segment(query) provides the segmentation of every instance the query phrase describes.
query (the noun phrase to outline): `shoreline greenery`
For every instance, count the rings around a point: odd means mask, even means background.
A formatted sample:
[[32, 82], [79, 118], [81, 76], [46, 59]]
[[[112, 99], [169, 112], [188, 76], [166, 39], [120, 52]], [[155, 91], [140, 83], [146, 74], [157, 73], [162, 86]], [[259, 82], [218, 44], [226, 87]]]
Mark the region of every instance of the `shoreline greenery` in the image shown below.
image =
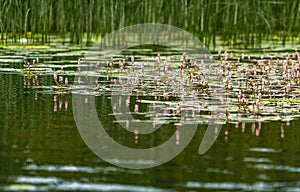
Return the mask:
[[279, 41], [284, 45], [289, 40], [300, 42], [300, 4], [299, 0], [274, 0], [270, 1], [260, 0], [179, 0], [163, 0], [143, 1], [131, 0], [127, 1], [119, 0], [61, 0], [57, 1], [41, 0], [1, 0], [0, 15], [0, 35], [1, 43], [8, 43], [6, 39], [11, 39], [15, 42], [22, 38], [31, 39], [38, 39], [37, 41], [45, 43], [51, 42], [51, 34], [57, 34], [65, 41], [72, 43], [81, 43], [84, 41], [88, 42], [94, 37], [100, 37], [120, 28], [135, 24], [144, 23], [158, 23], [169, 24], [187, 30], [200, 39], [206, 46], [211, 45], [215, 46], [218, 37], [224, 42], [234, 44], [241, 44], [246, 48], [261, 44], [263, 40]]

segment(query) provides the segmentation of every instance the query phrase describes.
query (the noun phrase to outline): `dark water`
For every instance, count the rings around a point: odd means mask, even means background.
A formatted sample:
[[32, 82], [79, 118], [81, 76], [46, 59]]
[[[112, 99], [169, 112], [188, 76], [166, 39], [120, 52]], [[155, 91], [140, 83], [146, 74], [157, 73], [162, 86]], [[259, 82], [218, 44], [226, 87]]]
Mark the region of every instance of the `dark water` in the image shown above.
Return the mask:
[[[217, 140], [205, 155], [198, 155], [198, 149], [205, 126], [198, 126], [198, 130], [192, 141], [185, 150], [169, 162], [163, 165], [154, 168], [142, 170], [133, 170], [116, 167], [100, 159], [87, 147], [79, 134], [74, 120], [72, 108], [72, 94], [58, 97], [55, 111], [54, 95], [48, 94], [35, 93], [35, 89], [24, 85], [23, 77], [17, 74], [8, 74], [0, 73], [0, 82], [0, 191], [73, 191], [77, 190], [86, 191], [191, 191], [213, 190], [222, 191], [228, 190], [244, 191], [300, 191], [300, 139], [299, 120], [292, 120], [288, 126], [285, 122], [262, 123], [260, 134], [252, 130], [252, 123], [247, 123], [245, 129], [232, 124], [224, 125]], [[128, 143], [134, 143], [134, 138], [130, 135], [121, 139]], [[108, 129], [111, 134], [118, 135], [118, 129]], [[111, 123], [112, 128], [117, 125]], [[101, 102], [100, 96], [97, 102]]]

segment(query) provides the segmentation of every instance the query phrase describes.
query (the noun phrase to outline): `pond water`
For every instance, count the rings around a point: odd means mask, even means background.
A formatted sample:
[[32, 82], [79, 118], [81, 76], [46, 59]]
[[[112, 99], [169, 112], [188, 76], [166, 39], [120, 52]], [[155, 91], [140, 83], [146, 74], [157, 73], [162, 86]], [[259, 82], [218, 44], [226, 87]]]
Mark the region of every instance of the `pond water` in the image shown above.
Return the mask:
[[[208, 124], [199, 124], [195, 135], [190, 143], [178, 156], [166, 163], [155, 168], [137, 170], [118, 167], [104, 161], [94, 154], [85, 143], [80, 135], [75, 122], [72, 107], [72, 93], [66, 89], [60, 92], [55, 85], [53, 78], [53, 71], [62, 74], [59, 70], [63, 67], [70, 84], [76, 81], [73, 71], [77, 69], [77, 59], [83, 56], [85, 49], [77, 48], [56, 47], [49, 50], [42, 50], [29, 49], [25, 52], [15, 49], [9, 53], [5, 50], [1, 52], [0, 95], [0, 191], [7, 191], [147, 191], [192, 191], [211, 190], [224, 191], [228, 190], [242, 191], [300, 191], [300, 133], [299, 126], [300, 122], [298, 118], [292, 118], [288, 121], [246, 121], [237, 125], [235, 120], [225, 122], [216, 141], [208, 151], [202, 155], [198, 154], [198, 149]], [[133, 147], [157, 145], [174, 133], [174, 123], [164, 126], [153, 136], [145, 136], [125, 133], [113, 116], [113, 111], [110, 99], [104, 94], [100, 94], [95, 97], [98, 115], [104, 122], [104, 126], [109, 134], [120, 143]], [[35, 57], [39, 57], [40, 66], [49, 69], [38, 73], [39, 85], [23, 71], [12, 69], [20, 69], [23, 64], [23, 56], [32, 61]], [[146, 111], [147, 104], [140, 104], [140, 111]], [[135, 103], [130, 101], [129, 110], [134, 111]], [[135, 101], [136, 97], [131, 97], [131, 101]]]

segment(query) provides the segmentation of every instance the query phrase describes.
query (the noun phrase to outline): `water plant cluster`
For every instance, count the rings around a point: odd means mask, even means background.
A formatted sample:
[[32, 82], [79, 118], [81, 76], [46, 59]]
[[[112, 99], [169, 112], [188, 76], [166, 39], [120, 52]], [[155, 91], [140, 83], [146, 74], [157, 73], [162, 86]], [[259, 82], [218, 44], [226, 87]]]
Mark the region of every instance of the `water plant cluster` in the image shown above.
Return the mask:
[[261, 44], [263, 40], [268, 40], [279, 41], [285, 44], [286, 40], [290, 39], [299, 42], [300, 21], [299, 14], [300, 10], [298, 1], [290, 1], [275, 0], [271, 1], [253, 0], [239, 1], [241, 0], [215, 0], [209, 1], [205, 0], [179, 1], [175, 0], [141, 1], [101, 0], [79, 1], [52, 1], [14, 0], [12, 1], [4, 1], [1, 5], [0, 23], [1, 43], [7, 43], [11, 37], [16, 42], [20, 40], [24, 43], [37, 41], [42, 42], [51, 42], [55, 41], [50, 34], [59, 34], [62, 38], [74, 43], [79, 43], [83, 41], [89, 42], [93, 37], [97, 38], [118, 29], [135, 24], [144, 23], [160, 23], [169, 24], [181, 28], [190, 32], [201, 40], [206, 46], [215, 45], [220, 37], [227, 44], [231, 44], [240, 46], [244, 48]]
[[[269, 53], [265, 51], [259, 56], [253, 56], [242, 53], [237, 55], [227, 52], [220, 51], [215, 55], [205, 55], [203, 59], [197, 61], [197, 57], [186, 55], [162, 56], [158, 54], [154, 58], [149, 56], [136, 60], [133, 56], [128, 59], [121, 56], [104, 61], [97, 60], [86, 70], [81, 69], [89, 65], [78, 59], [76, 71], [48, 70], [43, 72], [35, 70], [34, 65], [38, 68], [39, 64], [33, 59], [34, 66], [29, 63], [25, 64], [26, 77], [32, 78], [36, 88], [42, 93], [50, 93], [63, 94], [73, 91], [71, 93], [97, 96], [102, 95], [109, 97], [111, 101], [112, 115], [118, 116], [116, 121], [121, 121], [127, 128], [129, 125], [128, 114], [135, 115], [136, 119], [151, 120], [153, 124], [167, 122], [178, 124], [187, 123], [209, 123], [213, 118], [218, 123], [234, 123], [238, 124], [242, 122], [288, 121], [299, 117], [300, 93], [300, 60], [299, 53], [296, 49], [293, 53]], [[38, 74], [53, 74], [52, 86], [44, 86], [37, 84]], [[223, 119], [213, 117], [213, 111], [223, 111]], [[210, 74], [205, 71], [204, 61], [214, 68], [209, 68]], [[75, 75], [73, 85], [67, 78]], [[215, 100], [216, 95], [221, 95], [222, 99]]]

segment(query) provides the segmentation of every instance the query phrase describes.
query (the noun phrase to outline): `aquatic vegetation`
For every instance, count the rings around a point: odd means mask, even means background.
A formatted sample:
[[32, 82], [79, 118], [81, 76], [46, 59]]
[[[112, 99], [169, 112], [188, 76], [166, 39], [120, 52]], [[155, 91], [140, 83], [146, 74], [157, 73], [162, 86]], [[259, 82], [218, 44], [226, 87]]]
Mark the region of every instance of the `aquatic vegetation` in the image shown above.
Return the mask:
[[[272, 55], [264, 52], [260, 58], [252, 58], [243, 54], [235, 58], [225, 51], [222, 55], [221, 51], [215, 57], [222, 70], [218, 72], [219, 79], [223, 84], [225, 91], [224, 95], [228, 100], [228, 104], [226, 110], [226, 117], [228, 122], [233, 123], [245, 121], [258, 121], [287, 120], [299, 117], [299, 88], [300, 78], [299, 67], [300, 63], [299, 54], [296, 50], [293, 54], [286, 53], [279, 55], [278, 54]], [[130, 63], [120, 59], [119, 66], [113, 64], [112, 58], [103, 70], [109, 70], [110, 76], [106, 76], [106, 80], [99, 87], [99, 81], [97, 81], [97, 87], [100, 92], [106, 94], [116, 94], [123, 93], [124, 89], [128, 89], [128, 84], [134, 87], [134, 94], [137, 98], [138, 103], [149, 103], [146, 99], [139, 100], [139, 97], [150, 96], [153, 101], [157, 101], [169, 105], [168, 110], [177, 105], [184, 107], [178, 96], [180, 86], [186, 90], [191, 98], [198, 98], [202, 102], [208, 99], [212, 91], [209, 84], [201, 73], [201, 63], [197, 64], [191, 58], [188, 64], [185, 59], [182, 62], [169, 60], [160, 62], [160, 57], [158, 54], [156, 63], [134, 62], [133, 57]], [[198, 111], [211, 111], [209, 105], [199, 105]], [[105, 76], [101, 70], [97, 69], [97, 73]], [[182, 58], [186, 57], [185, 54]]]
[[[151, 123], [154, 128], [167, 123], [176, 125], [193, 124], [207, 124], [214, 120], [218, 124], [233, 124], [245, 131], [245, 124], [250, 124], [254, 135], [260, 135], [261, 123], [269, 121], [283, 121], [281, 129], [284, 136], [284, 126], [288, 126], [290, 121], [299, 117], [300, 93], [299, 85], [300, 81], [300, 74], [299, 69], [300, 63], [298, 51], [288, 52], [272, 52], [268, 50], [259, 53], [219, 51], [211, 55], [206, 55], [201, 60], [198, 55], [192, 55], [169, 51], [160, 53], [149, 50], [128, 50], [116, 56], [102, 59], [91, 58], [91, 60], [82, 59], [78, 56], [67, 58], [63, 51], [56, 48], [57, 52], [51, 50], [48, 54], [42, 53], [35, 56], [34, 52], [21, 56], [13, 56], [11, 61], [3, 56], [1, 72], [19, 74], [23, 76], [24, 89], [33, 89], [36, 101], [41, 93], [53, 95], [53, 111], [68, 109], [71, 93], [85, 95], [85, 103], [89, 102], [89, 96], [100, 96], [108, 99], [111, 110], [110, 116], [114, 117], [113, 122], [130, 129], [144, 122]], [[218, 67], [212, 82], [203, 72], [203, 61]], [[221, 87], [223, 100], [219, 100], [214, 103], [214, 91], [215, 87]], [[214, 117], [213, 111], [222, 111], [224, 116], [222, 119]], [[57, 55], [56, 60], [51, 60], [50, 55]], [[229, 130], [225, 130], [225, 135], [229, 134]], [[137, 135], [142, 133], [139, 129]], [[80, 53], [74, 48], [75, 53]]]
[[[202, 73], [202, 68], [201, 63], [195, 62], [194, 58], [184, 54], [182, 56], [162, 57], [159, 53], [155, 59], [150, 59], [143, 61], [141, 57], [137, 62], [133, 56], [129, 61], [121, 56], [117, 62], [115, 58], [111, 58], [101, 66], [100, 61], [95, 61], [95, 69], [91, 71], [82, 71], [79, 69], [85, 66], [78, 59], [77, 70], [67, 73], [62, 70], [53, 72], [53, 76], [54, 86], [47, 87], [37, 87], [40, 89], [45, 89], [49, 88], [56, 93], [70, 91], [80, 92], [79, 89], [84, 89], [84, 94], [91, 95], [105, 95], [111, 97], [114, 110], [120, 108], [119, 104], [122, 100], [126, 100], [128, 108], [130, 97], [135, 97], [133, 113], [138, 114], [142, 114], [148, 118], [157, 114], [150, 110], [146, 112], [139, 111], [139, 106], [144, 104], [156, 109], [161, 107], [161, 113], [158, 119], [178, 123], [178, 114], [183, 113], [187, 113], [187, 122], [206, 123], [210, 120], [211, 112], [215, 107], [210, 103], [213, 87]], [[225, 91], [223, 95], [226, 100], [226, 108], [223, 108], [226, 117], [226, 121], [230, 123], [249, 122], [278, 121], [278, 120], [289, 121], [300, 116], [299, 107], [300, 103], [299, 92], [300, 75], [299, 68], [300, 63], [299, 54], [296, 50], [292, 55], [288, 53], [274, 54], [263, 52], [260, 57], [254, 57], [243, 54], [235, 55], [219, 51], [215, 58], [215, 63], [221, 67], [221, 71], [217, 71], [217, 77]], [[70, 84], [67, 76], [76, 75], [77, 77], [76, 84]], [[89, 81], [89, 86], [84, 88], [80, 87], [81, 81]], [[213, 60], [213, 56], [207, 56], [207, 60]], [[28, 66], [27, 71], [34, 69]], [[182, 97], [182, 93], [187, 94]]]

